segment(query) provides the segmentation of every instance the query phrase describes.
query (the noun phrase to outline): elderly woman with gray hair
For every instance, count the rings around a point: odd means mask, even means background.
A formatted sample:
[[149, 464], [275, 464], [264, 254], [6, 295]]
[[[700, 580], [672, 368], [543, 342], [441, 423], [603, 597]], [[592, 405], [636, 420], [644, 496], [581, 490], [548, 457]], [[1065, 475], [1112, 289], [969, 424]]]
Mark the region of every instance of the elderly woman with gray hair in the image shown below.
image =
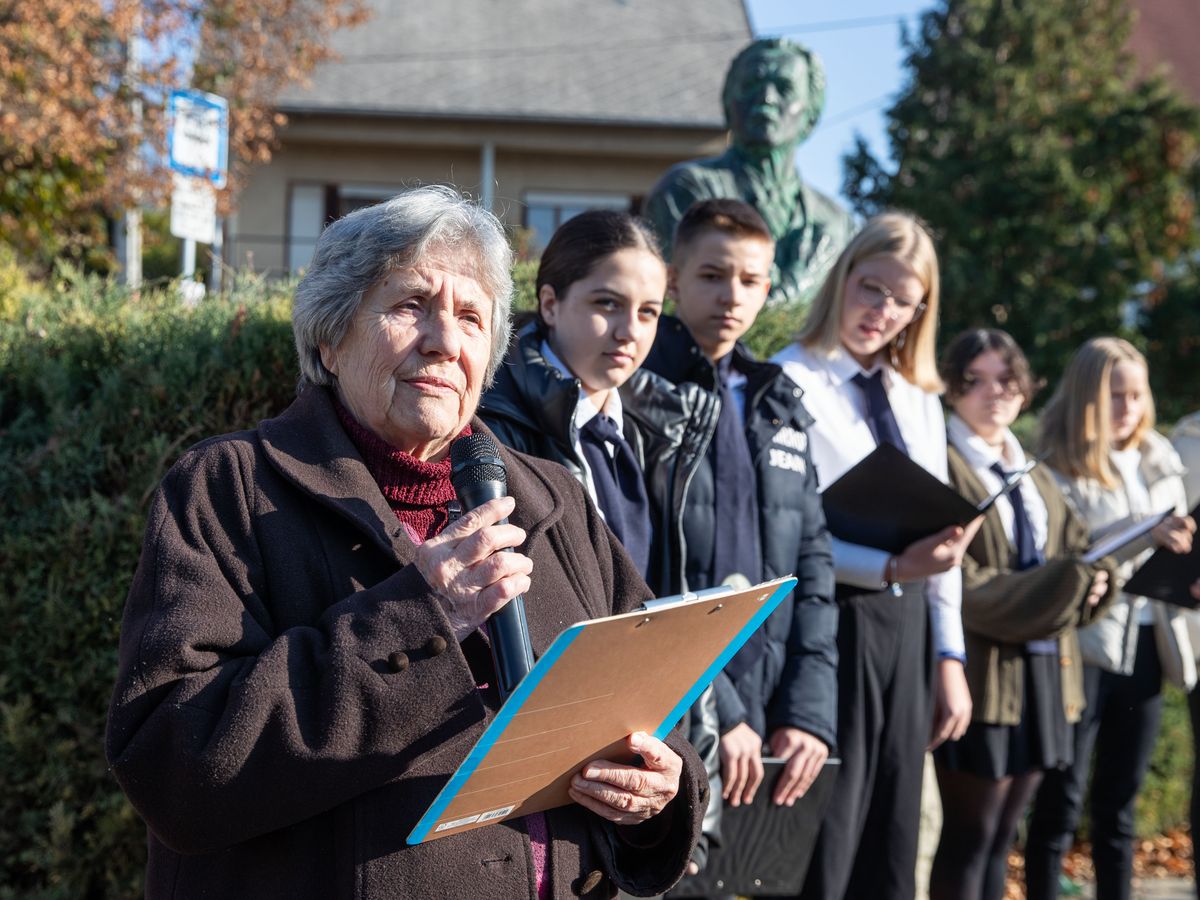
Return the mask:
[[212, 438], [188, 450], [166, 476], [152, 503], [142, 556], [127, 602], [106, 745], [112, 770], [148, 827], [147, 897], [357, 898], [606, 896], [663, 892], [683, 873], [704, 810], [705, 772], [683, 739], [630, 735], [639, 768], [594, 761], [574, 784], [572, 805], [409, 847], [406, 836], [499, 708], [496, 679], [482, 622], [517, 595], [524, 593], [532, 644], [539, 653], [572, 621], [635, 609], [650, 593], [575, 479], [559, 467], [501, 448], [510, 493], [452, 520], [449, 445], [460, 436], [486, 430], [474, 416], [479, 398], [503, 356], [509, 337], [510, 251], [496, 219], [446, 188], [422, 188], [334, 222], [319, 240], [312, 267], [297, 289], [293, 322], [302, 375], [298, 397], [287, 410], [250, 431]]

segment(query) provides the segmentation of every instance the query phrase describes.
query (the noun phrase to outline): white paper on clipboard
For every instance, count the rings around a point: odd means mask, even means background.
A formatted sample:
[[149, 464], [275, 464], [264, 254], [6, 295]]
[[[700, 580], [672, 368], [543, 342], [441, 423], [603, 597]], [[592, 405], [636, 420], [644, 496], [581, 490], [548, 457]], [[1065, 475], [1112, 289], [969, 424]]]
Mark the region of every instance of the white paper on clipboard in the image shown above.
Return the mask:
[[1173, 513], [1173, 508], [1139, 520], [1097, 542], [1082, 556], [1082, 561], [1087, 564], [1094, 564], [1101, 559], [1114, 553], [1123, 547], [1146, 534], [1159, 524], [1167, 517]]

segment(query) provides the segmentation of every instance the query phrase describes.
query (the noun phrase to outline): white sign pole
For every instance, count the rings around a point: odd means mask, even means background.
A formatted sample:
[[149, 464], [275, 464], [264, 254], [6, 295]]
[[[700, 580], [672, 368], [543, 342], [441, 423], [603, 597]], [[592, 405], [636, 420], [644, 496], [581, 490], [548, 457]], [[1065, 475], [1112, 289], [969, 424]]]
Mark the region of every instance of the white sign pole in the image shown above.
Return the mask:
[[183, 242], [182, 270], [181, 274], [184, 279], [191, 279], [194, 277], [196, 268], [196, 252], [197, 246], [194, 240], [185, 238]]

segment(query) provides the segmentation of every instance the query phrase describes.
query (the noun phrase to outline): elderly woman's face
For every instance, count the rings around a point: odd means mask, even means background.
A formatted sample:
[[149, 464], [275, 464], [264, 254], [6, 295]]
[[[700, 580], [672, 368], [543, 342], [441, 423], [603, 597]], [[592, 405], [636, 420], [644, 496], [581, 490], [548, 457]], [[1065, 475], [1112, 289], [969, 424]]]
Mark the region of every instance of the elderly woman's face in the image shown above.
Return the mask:
[[477, 408], [491, 352], [493, 300], [479, 283], [473, 255], [464, 260], [448, 250], [431, 250], [415, 267], [392, 270], [366, 292], [344, 338], [336, 347], [320, 346], [322, 362], [336, 376], [340, 399], [359, 422], [391, 445], [424, 460], [441, 459]]

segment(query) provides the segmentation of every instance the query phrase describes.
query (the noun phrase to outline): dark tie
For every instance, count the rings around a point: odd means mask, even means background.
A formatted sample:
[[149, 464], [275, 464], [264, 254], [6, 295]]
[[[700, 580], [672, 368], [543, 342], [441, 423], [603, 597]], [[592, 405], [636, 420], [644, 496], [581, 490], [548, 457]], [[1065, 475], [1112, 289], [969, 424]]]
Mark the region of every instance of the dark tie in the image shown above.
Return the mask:
[[[721, 406], [713, 442], [716, 529], [713, 538], [712, 584], [717, 585], [733, 574], [743, 575], [752, 584], [758, 583], [762, 576], [757, 497], [757, 478], [745, 431], [745, 423], [737, 404], [734, 389], [729, 386], [733, 357], [732, 352], [717, 363], [717, 385]], [[736, 680], [760, 658], [766, 646], [765, 635], [760, 627], [724, 669], [730, 678]]]
[[[1016, 570], [1022, 571], [1044, 563], [1044, 556], [1037, 548], [1031, 521], [1019, 486], [1009, 491], [1007, 495], [1013, 509], [1015, 540], [1017, 555]], [[1025, 643], [1027, 651], [1034, 654], [1052, 654], [1057, 652], [1057, 640], [1032, 640]], [[1005, 483], [1013, 473], [1004, 470], [1000, 463], [996, 462], [990, 466], [991, 471]]]
[[580, 429], [580, 443], [591, 473], [599, 505], [610, 528], [621, 542], [643, 576], [648, 574], [651, 532], [649, 503], [642, 472], [632, 449], [612, 419], [603, 414], [597, 414]]
[[866, 422], [878, 445], [889, 442], [907, 455], [908, 451], [889, 402], [882, 380], [882, 370], [878, 370], [870, 376], [860, 372], [854, 375], [852, 380], [862, 391], [866, 401]]

